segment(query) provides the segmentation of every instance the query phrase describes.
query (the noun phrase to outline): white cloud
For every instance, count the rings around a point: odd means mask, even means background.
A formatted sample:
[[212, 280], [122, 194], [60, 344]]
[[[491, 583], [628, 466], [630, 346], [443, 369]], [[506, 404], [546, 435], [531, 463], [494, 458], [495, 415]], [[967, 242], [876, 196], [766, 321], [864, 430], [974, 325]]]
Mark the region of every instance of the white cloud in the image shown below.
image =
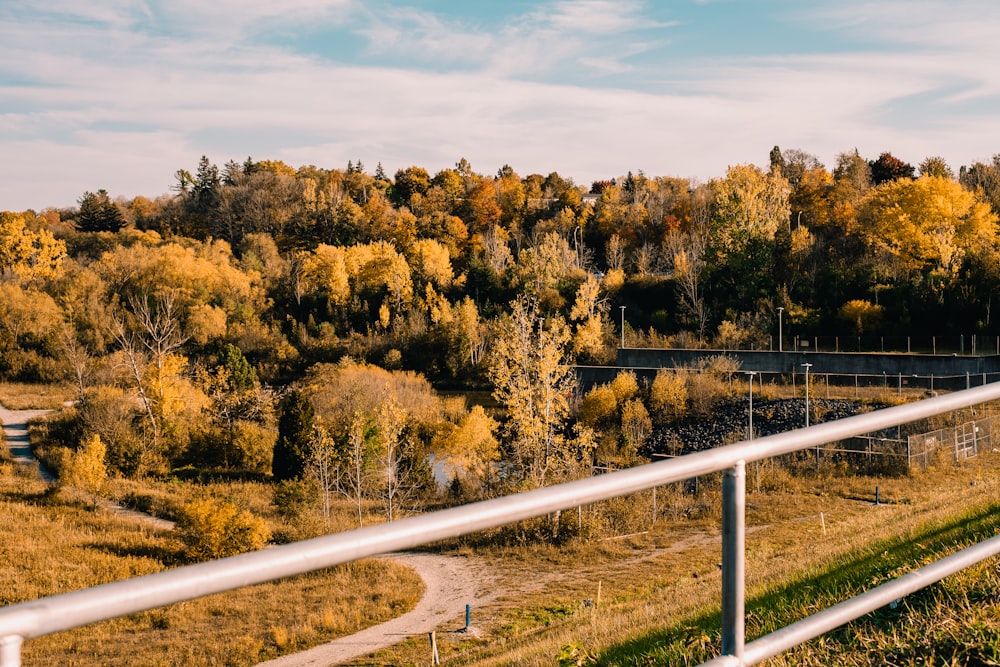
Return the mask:
[[[836, 153], [857, 147], [868, 158], [887, 150], [912, 163], [937, 153], [957, 167], [1000, 151], [987, 143], [999, 135], [998, 120], [983, 101], [1000, 93], [1000, 73], [990, 66], [998, 48], [988, 36], [999, 24], [995, 12], [947, 20], [948, 40], [934, 30], [943, 3], [899, 29], [909, 3], [852, 4], [858, 14], [837, 10], [798, 18], [808, 25], [843, 26], [858, 19], [866, 42], [881, 46], [856, 53], [692, 60], [656, 63], [642, 76], [659, 81], [657, 89], [608, 88], [588, 89], [586, 76], [564, 76], [567, 71], [586, 70], [598, 74], [638, 69], [630, 57], [660, 43], [680, 27], [645, 31], [644, 4], [590, 1], [553, 3], [495, 28], [412, 10], [384, 11], [378, 16], [348, 1], [297, 0], [279, 17], [272, 2], [242, 2], [239, 25], [226, 25], [235, 0], [154, 5], [123, 1], [99, 3], [90, 20], [65, 22], [25, 17], [0, 21], [0, 162], [0, 209], [71, 205], [86, 190], [105, 188], [115, 196], [167, 192], [177, 168], [193, 168], [202, 153], [219, 163], [249, 156], [336, 168], [360, 157], [371, 170], [380, 160], [389, 172], [418, 163], [434, 172], [466, 156], [477, 170], [489, 174], [507, 162], [521, 174], [556, 171], [581, 183], [643, 169], [648, 175], [721, 176], [729, 163], [765, 162], [771, 145], [809, 150], [831, 166]], [[304, 16], [329, 25], [348, 16], [379, 49], [383, 66], [351, 66], [294, 53], [246, 35], [271, 22], [285, 25]], [[178, 35], [99, 19], [112, 7], [140, 21], [180, 21], [207, 26]], [[419, 64], [451, 64], [450, 71], [421, 71]], [[544, 80], [540, 72], [555, 73], [562, 83]]]

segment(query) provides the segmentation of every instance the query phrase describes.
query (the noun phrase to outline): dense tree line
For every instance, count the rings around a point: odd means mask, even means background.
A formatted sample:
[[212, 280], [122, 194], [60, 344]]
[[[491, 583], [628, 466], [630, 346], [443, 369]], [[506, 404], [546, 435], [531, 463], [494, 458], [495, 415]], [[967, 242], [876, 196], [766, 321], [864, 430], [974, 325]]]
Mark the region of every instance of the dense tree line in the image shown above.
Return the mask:
[[[255, 472], [293, 481], [309, 472], [328, 492], [382, 500], [390, 517], [398, 503], [429, 486], [426, 450], [448, 451], [454, 474], [485, 492], [502, 459], [505, 485], [534, 485], [567, 474], [609, 445], [589, 428], [605, 417], [568, 426], [572, 386], [560, 369], [570, 362], [608, 363], [619, 340], [618, 307], [627, 306], [631, 340], [666, 345], [766, 345], [779, 307], [800, 334], [1000, 332], [991, 315], [992, 298], [1000, 284], [997, 226], [1000, 207], [1000, 156], [953, 171], [941, 158], [928, 157], [915, 168], [886, 152], [872, 160], [845, 151], [830, 170], [805, 151], [774, 148], [766, 168], [739, 164], [708, 183], [633, 173], [581, 187], [558, 174], [521, 176], [506, 164], [494, 174], [478, 174], [466, 160], [434, 174], [414, 165], [389, 177], [379, 165], [371, 174], [359, 161], [339, 170], [247, 159], [217, 167], [205, 156], [193, 172], [180, 169], [171, 196], [114, 200], [105, 190], [81, 195], [78, 208], [2, 214], [0, 222], [0, 375], [9, 379], [73, 382], [79, 397], [69, 441], [100, 436], [109, 466], [125, 474], [154, 473], [186, 465]], [[509, 410], [502, 425], [483, 412], [433, 398], [429, 382], [441, 387], [490, 387]], [[642, 404], [617, 403], [620, 443], [634, 452], [643, 430]]]

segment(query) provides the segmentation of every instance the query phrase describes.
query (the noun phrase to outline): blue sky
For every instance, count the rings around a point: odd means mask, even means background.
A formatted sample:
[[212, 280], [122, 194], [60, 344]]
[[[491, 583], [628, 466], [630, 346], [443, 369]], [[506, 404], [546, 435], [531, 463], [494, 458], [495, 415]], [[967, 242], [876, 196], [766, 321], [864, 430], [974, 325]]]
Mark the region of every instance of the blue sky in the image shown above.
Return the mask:
[[558, 172], [582, 185], [634, 171], [708, 181], [736, 163], [766, 164], [771, 146], [806, 150], [832, 168], [837, 154], [856, 148], [869, 159], [886, 150], [915, 165], [931, 154], [944, 157], [954, 169], [1000, 152], [1000, 4], [993, 0], [550, 0], [546, 1], [344, 0], [4, 0], [0, 7], [0, 210], [72, 206], [84, 192], [105, 188], [114, 198], [168, 194], [178, 168], [193, 170], [202, 154], [217, 164], [253, 157], [339, 169], [360, 158], [370, 172], [380, 161], [387, 172], [417, 164], [433, 173], [465, 157], [479, 173], [494, 173], [505, 163], [521, 174]]

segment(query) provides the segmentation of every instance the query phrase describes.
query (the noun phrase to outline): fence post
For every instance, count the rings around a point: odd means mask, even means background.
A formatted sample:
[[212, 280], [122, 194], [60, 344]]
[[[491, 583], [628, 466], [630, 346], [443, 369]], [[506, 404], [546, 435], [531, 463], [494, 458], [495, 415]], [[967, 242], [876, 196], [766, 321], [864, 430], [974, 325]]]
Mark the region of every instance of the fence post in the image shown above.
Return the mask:
[[436, 639], [436, 633], [432, 631], [428, 633], [430, 642], [431, 652], [431, 665], [439, 665], [440, 661], [438, 649]]
[[724, 473], [722, 495], [722, 608], [721, 616], [722, 654], [736, 657], [742, 665], [745, 639], [745, 559], [745, 462], [741, 460]]

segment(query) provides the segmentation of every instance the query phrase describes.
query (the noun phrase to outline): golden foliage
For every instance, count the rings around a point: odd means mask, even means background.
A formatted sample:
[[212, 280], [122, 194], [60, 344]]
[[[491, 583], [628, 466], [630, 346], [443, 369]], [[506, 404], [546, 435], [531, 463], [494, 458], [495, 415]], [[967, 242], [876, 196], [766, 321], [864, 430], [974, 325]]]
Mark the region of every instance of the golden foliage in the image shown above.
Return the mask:
[[790, 188], [788, 182], [780, 174], [764, 172], [754, 165], [738, 165], [729, 167], [725, 178], [712, 182], [715, 193], [715, 213], [711, 233], [712, 245], [722, 257], [743, 251], [749, 242], [755, 239], [772, 239], [779, 226], [787, 224], [790, 212], [789, 201]]
[[676, 371], [661, 369], [656, 375], [650, 389], [650, 405], [656, 415], [673, 416], [683, 415], [686, 411], [688, 396], [688, 392], [686, 379]]
[[186, 331], [192, 342], [202, 346], [211, 341], [223, 340], [227, 332], [227, 313], [221, 308], [207, 304], [196, 304], [189, 308]]
[[444, 442], [448, 463], [460, 477], [481, 486], [489, 477], [492, 466], [500, 459], [499, 443], [496, 437], [497, 422], [486, 413], [482, 406], [475, 405], [462, 418], [450, 435]]
[[944, 276], [954, 276], [966, 253], [979, 247], [996, 243], [998, 219], [987, 204], [977, 200], [976, 195], [966, 190], [958, 183], [946, 177], [926, 176], [915, 180], [905, 178], [886, 182], [871, 190], [862, 210], [860, 232], [869, 247], [881, 255], [885, 265], [891, 273], [903, 277], [915, 272], [935, 271]]
[[632, 458], [643, 445], [652, 432], [652, 422], [645, 406], [639, 398], [632, 398], [625, 401], [622, 407], [621, 429], [624, 442], [624, 452], [626, 459]]
[[442, 288], [448, 287], [451, 283], [454, 275], [448, 248], [442, 243], [433, 239], [419, 239], [412, 244], [409, 250], [414, 273], [425, 282], [434, 284]]
[[883, 311], [882, 306], [874, 304], [866, 300], [859, 300], [855, 299], [847, 302], [841, 306], [838, 312], [840, 318], [854, 326], [856, 332], [860, 334], [867, 330], [877, 329], [881, 322]]
[[625, 285], [625, 272], [620, 268], [613, 268], [608, 270], [602, 281], [602, 288], [608, 293], [614, 293], [620, 290]]
[[615, 377], [610, 386], [615, 396], [616, 402], [620, 407], [626, 400], [633, 398], [638, 392], [639, 388], [637, 378], [634, 372], [630, 371], [622, 371]]
[[542, 319], [537, 300], [523, 297], [512, 303], [512, 313], [499, 327], [493, 344], [489, 374], [494, 387], [493, 396], [506, 407], [509, 418], [507, 426], [513, 449], [511, 462], [520, 481], [537, 487], [553, 476], [559, 477], [575, 466], [579, 453], [575, 442], [568, 440], [562, 432], [562, 425], [569, 412], [569, 401], [576, 379], [567, 357], [571, 335], [568, 327], [560, 317], [550, 318], [547, 322]]
[[376, 366], [345, 360], [338, 364], [318, 364], [310, 368], [303, 382], [303, 388], [315, 407], [316, 415], [329, 424], [343, 426], [349, 423], [356, 413], [374, 415], [387, 395], [392, 395], [411, 420], [424, 423], [436, 421], [441, 414], [441, 402], [425, 378], [410, 371], [389, 371]]
[[593, 387], [584, 397], [580, 409], [580, 419], [589, 426], [594, 426], [602, 420], [606, 419], [616, 414], [618, 403], [614, 390], [607, 383]]
[[32, 212], [20, 213], [5, 211], [0, 213], [0, 276], [9, 277], [13, 276], [23, 281], [51, 277], [57, 274], [66, 255], [66, 247], [64, 242], [56, 239], [48, 230], [46, 221], [35, 217]]
[[92, 494], [98, 494], [106, 483], [108, 474], [105, 462], [106, 447], [99, 435], [93, 433], [79, 449], [74, 452], [69, 453], [60, 470], [59, 481], [61, 485], [72, 486]]
[[232, 502], [220, 502], [210, 499], [202, 499], [185, 504], [180, 510], [177, 523], [177, 529], [182, 540], [185, 544], [187, 556], [193, 560], [205, 560], [221, 558], [261, 548], [270, 540], [270, 533], [264, 520], [238, 507]]

